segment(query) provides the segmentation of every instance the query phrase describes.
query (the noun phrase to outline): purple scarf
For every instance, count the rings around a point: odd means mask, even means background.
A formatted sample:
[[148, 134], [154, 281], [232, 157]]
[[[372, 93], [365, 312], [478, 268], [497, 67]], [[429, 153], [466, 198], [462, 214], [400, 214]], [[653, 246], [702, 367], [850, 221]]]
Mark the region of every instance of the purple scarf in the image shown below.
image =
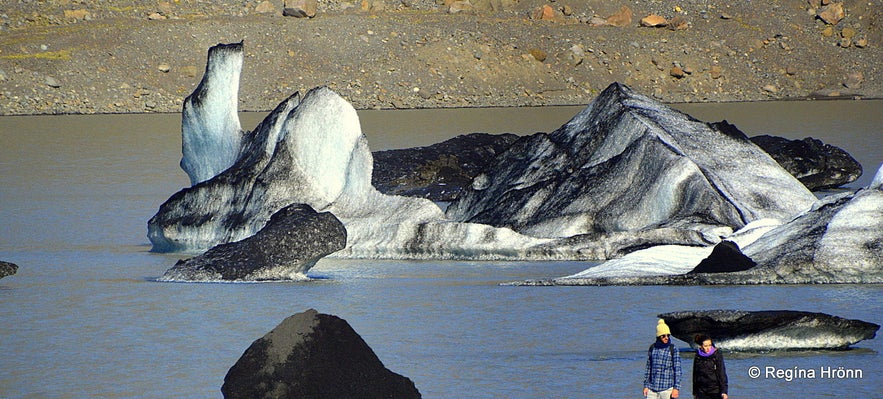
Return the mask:
[[697, 350], [697, 354], [704, 357], [708, 357], [712, 356], [715, 352], [717, 348], [713, 346], [712, 346], [710, 350], [706, 353], [704, 352], [700, 349]]

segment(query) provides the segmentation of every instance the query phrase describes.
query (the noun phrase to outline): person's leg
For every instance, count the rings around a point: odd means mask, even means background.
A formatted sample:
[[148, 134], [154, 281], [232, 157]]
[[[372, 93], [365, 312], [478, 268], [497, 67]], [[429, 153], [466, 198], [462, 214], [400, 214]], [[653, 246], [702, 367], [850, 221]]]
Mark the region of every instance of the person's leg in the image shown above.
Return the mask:
[[655, 392], [651, 390], [648, 393], [647, 399], [671, 399], [672, 390], [671, 388], [666, 390], [658, 392]]

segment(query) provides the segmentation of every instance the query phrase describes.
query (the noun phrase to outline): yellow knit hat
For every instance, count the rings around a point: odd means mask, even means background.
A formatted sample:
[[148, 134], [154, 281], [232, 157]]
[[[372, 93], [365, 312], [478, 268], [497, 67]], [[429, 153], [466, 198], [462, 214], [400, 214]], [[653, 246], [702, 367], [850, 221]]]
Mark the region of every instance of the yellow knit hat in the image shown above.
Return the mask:
[[656, 337], [658, 337], [664, 335], [670, 335], [670, 330], [663, 319], [659, 319], [658, 323], [656, 327]]

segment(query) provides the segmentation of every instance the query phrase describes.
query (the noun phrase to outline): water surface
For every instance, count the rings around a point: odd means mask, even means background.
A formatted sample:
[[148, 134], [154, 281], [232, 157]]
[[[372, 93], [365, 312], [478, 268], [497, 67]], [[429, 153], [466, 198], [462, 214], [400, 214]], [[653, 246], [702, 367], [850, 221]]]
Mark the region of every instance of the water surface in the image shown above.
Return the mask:
[[[219, 398], [224, 375], [249, 345], [290, 315], [311, 308], [347, 319], [390, 369], [411, 378], [426, 398], [526, 398], [639, 397], [646, 347], [652, 342], [657, 313], [679, 310], [729, 308], [750, 310], [787, 309], [821, 312], [882, 323], [881, 287], [872, 285], [723, 287], [501, 287], [500, 282], [570, 275], [592, 265], [584, 262], [437, 262], [322, 260], [311, 272], [314, 282], [245, 284], [189, 284], [152, 282], [178, 260], [175, 255], [149, 253], [146, 224], [162, 202], [189, 182], [180, 168], [180, 117], [176, 115], [105, 115], [85, 116], [1, 117], [0, 131], [0, 259], [19, 264], [19, 273], [0, 281], [0, 398]], [[861, 342], [855, 351], [727, 354], [733, 397], [875, 397], [881, 382], [881, 339]], [[793, 138], [814, 137], [847, 150], [870, 169], [881, 163], [883, 101], [681, 105], [700, 120], [728, 120], [752, 135], [768, 133]], [[363, 128], [373, 150], [432, 144], [462, 132], [525, 133], [554, 130], [580, 110], [579, 106], [548, 108], [361, 112]], [[751, 366], [784, 370], [838, 367], [864, 371], [861, 379], [813, 379], [749, 378]], [[242, 126], [252, 128], [263, 115], [246, 114]], [[871, 170], [860, 180], [870, 181]]]

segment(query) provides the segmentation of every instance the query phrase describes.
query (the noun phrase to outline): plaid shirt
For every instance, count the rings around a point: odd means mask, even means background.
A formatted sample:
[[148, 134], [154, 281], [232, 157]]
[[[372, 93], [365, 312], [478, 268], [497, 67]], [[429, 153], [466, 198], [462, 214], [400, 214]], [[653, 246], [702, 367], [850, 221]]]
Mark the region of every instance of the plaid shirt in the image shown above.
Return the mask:
[[681, 361], [678, 348], [676, 346], [672, 346], [674, 350], [674, 360], [672, 354], [670, 347], [657, 348], [654, 344], [650, 349], [646, 365], [644, 379], [644, 387], [656, 392], [663, 391], [672, 388], [680, 390], [682, 370], [681, 365]]

